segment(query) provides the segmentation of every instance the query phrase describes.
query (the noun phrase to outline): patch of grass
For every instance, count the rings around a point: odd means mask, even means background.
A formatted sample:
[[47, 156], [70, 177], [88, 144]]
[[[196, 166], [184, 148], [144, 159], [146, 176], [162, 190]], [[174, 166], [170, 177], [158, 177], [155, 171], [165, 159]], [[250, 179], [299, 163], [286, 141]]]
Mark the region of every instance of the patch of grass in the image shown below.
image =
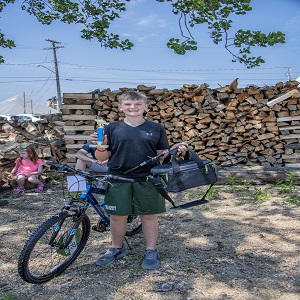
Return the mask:
[[141, 260], [139, 259], [137, 259], [133, 261], [131, 259], [132, 264], [129, 270], [129, 275], [130, 277], [134, 277], [138, 274], [141, 274], [145, 272], [142, 268], [141, 265]]
[[300, 205], [300, 196], [292, 195], [290, 195], [290, 196], [286, 198], [287, 202], [290, 204], [296, 205]]
[[16, 296], [11, 293], [5, 293], [0, 295], [0, 300], [20, 300], [20, 299], [16, 297]]
[[220, 189], [217, 187], [214, 186], [212, 187], [211, 188], [207, 194], [205, 198], [207, 200], [213, 200], [217, 198], [219, 198], [220, 193]]
[[185, 193], [186, 196], [190, 198], [191, 197], [193, 196], [193, 191], [191, 190], [187, 190]]
[[[254, 186], [246, 180], [239, 181], [233, 176], [232, 175], [227, 183], [230, 186], [231, 192], [238, 192], [238, 195], [242, 197], [246, 197], [247, 199], [251, 199], [251, 198], [256, 202], [258, 202], [269, 199], [271, 197], [269, 193], [265, 190], [259, 187]], [[288, 182], [294, 182], [294, 178], [290, 177]]]
[[276, 185], [277, 191], [278, 189], [278, 194], [285, 195], [287, 196], [283, 199], [285, 200], [290, 204], [296, 205], [300, 205], [300, 196], [296, 195], [295, 195], [294, 191], [296, 186], [298, 183], [298, 179], [295, 173], [291, 172], [290, 172], [286, 174], [286, 178], [281, 180], [278, 180]]
[[230, 186], [230, 189], [233, 193], [236, 189], [236, 185], [237, 186], [239, 182], [238, 181], [235, 177], [236, 176], [231, 176], [226, 184]]
[[53, 178], [51, 179], [50, 179], [48, 183], [51, 184], [55, 184], [59, 182], [57, 179]]
[[250, 189], [251, 185], [247, 180], [242, 180], [241, 183], [242, 184], [241, 191], [244, 192], [248, 191]]
[[253, 196], [255, 202], [259, 202], [270, 198], [270, 195], [265, 191], [261, 188], [257, 187], [254, 187], [254, 191]]
[[295, 184], [296, 185], [298, 180], [296, 174], [292, 172], [286, 174], [287, 178], [280, 180], [277, 181], [277, 186], [279, 195], [280, 194], [288, 194], [292, 193], [295, 188]]
[[163, 254], [163, 258], [170, 258], [174, 257], [174, 254], [170, 251], [168, 251]]

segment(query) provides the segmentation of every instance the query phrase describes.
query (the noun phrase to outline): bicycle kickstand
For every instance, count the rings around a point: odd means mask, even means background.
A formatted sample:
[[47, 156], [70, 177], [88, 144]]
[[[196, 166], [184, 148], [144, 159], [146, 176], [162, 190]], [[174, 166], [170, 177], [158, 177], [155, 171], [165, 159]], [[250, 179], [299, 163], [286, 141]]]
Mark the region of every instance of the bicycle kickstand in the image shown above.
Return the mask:
[[125, 236], [125, 241], [127, 245], [129, 250], [133, 250], [132, 249], [129, 243], [127, 238]]

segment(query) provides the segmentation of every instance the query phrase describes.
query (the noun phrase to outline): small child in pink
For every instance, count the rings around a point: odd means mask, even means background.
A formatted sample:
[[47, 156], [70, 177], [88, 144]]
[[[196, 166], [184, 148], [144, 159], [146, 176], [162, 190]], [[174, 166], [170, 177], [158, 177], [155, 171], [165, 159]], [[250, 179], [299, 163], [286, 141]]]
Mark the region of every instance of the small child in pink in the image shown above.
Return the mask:
[[15, 166], [11, 172], [8, 176], [10, 179], [15, 173], [17, 176], [17, 181], [18, 187], [11, 192], [14, 194], [19, 194], [25, 190], [24, 185], [26, 180], [32, 183], [37, 184], [36, 192], [42, 192], [44, 187], [43, 183], [39, 178], [43, 170], [43, 162], [38, 156], [36, 152], [33, 147], [27, 145], [27, 147], [19, 151], [20, 157], [15, 160]]

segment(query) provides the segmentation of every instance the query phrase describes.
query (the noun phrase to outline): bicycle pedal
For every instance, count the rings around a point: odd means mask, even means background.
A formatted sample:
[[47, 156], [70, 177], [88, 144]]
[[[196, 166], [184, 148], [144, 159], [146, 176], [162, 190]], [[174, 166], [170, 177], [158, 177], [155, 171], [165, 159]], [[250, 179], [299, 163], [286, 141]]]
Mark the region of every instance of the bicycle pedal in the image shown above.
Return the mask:
[[92, 230], [99, 232], [103, 232], [106, 231], [106, 228], [101, 228], [96, 225], [93, 225], [92, 228]]

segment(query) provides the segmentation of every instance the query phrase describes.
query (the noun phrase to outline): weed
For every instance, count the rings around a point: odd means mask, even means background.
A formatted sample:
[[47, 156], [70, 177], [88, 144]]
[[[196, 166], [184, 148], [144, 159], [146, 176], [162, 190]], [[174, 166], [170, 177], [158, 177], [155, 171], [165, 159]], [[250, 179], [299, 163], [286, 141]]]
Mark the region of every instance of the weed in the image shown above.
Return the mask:
[[215, 199], [219, 197], [220, 192], [219, 188], [218, 188], [214, 186], [212, 187], [211, 188], [207, 194], [205, 198], [207, 200], [211, 200]]
[[235, 191], [236, 187], [236, 186], [238, 183], [237, 179], [233, 176], [232, 175], [229, 179], [229, 181], [225, 184], [229, 185], [232, 192]]
[[187, 190], [185, 194], [186, 194], [186, 196], [190, 198], [191, 197], [193, 196], [193, 192], [191, 190]]
[[5, 293], [1, 295], [0, 296], [0, 300], [17, 300], [18, 298], [14, 295], [11, 293]]
[[278, 193], [281, 194], [290, 194], [294, 190], [295, 186], [297, 183], [297, 177], [295, 173], [291, 172], [286, 174], [287, 178], [285, 179], [279, 180], [277, 181]]
[[246, 194], [246, 192], [248, 192], [251, 186], [251, 184], [246, 180], [242, 180], [241, 182], [242, 186], [240, 190], [241, 192], [241, 196], [245, 196]]
[[57, 179], [53, 178], [49, 180], [49, 184], [54, 184], [59, 182]]
[[300, 196], [289, 196], [287, 199], [287, 201], [289, 204], [300, 205]]
[[164, 253], [163, 257], [164, 259], [169, 258], [175, 257], [174, 256], [174, 254], [170, 251], [168, 251]]
[[258, 187], [254, 187], [254, 191], [255, 190], [253, 194], [254, 201], [257, 202], [265, 200], [270, 198], [270, 195], [265, 191]]

